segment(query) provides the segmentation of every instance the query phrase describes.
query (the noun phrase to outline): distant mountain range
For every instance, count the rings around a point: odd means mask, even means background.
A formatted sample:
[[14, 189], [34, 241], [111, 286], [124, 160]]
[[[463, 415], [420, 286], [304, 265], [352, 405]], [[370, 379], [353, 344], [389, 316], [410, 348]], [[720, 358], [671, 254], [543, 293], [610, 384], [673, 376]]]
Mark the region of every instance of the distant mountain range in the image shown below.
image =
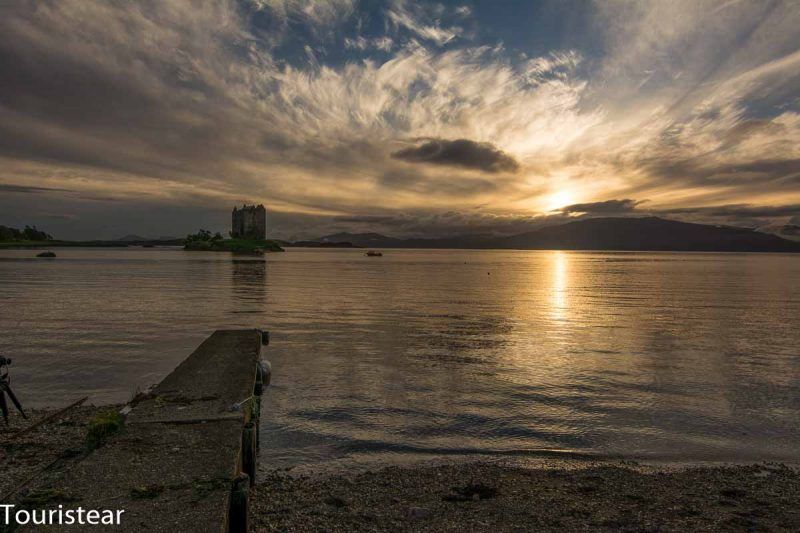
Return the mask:
[[129, 234], [114, 240], [121, 242], [131, 242], [144, 241], [149, 240], [148, 238], [133, 234]]
[[145, 237], [134, 234], [130, 234], [119, 238], [114, 241], [127, 243], [144, 242], [174, 241], [182, 240], [178, 237], [167, 236], [151, 237]]
[[478, 249], [550, 249], [575, 250], [665, 251], [776, 252], [800, 252], [800, 243], [785, 239], [776, 235], [739, 227], [707, 225], [663, 219], [658, 217], [624, 218], [613, 217], [584, 219], [546, 227], [508, 237], [464, 236], [441, 238], [417, 238], [399, 239], [375, 233], [338, 233], [317, 239], [322, 243], [350, 243], [355, 246], [370, 248], [455, 248]]

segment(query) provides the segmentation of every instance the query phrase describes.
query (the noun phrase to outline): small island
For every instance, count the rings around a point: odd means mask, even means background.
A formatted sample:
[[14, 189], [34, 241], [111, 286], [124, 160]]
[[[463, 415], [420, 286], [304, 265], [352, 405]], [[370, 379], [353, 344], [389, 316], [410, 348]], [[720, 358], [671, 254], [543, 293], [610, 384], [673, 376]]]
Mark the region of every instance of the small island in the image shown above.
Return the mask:
[[282, 252], [284, 250], [277, 241], [264, 239], [258, 239], [236, 238], [224, 239], [222, 235], [218, 233], [212, 235], [209, 231], [201, 229], [198, 233], [188, 235], [184, 243], [184, 250], [193, 251], [218, 251], [240, 253], [249, 253]]
[[55, 241], [51, 235], [45, 232], [40, 230], [35, 226], [30, 226], [26, 225], [22, 230], [6, 226], [0, 225], [0, 249], [27, 248], [38, 248], [62, 245], [60, 241]]
[[212, 234], [209, 230], [200, 229], [198, 233], [188, 235], [184, 241], [184, 249], [190, 251], [217, 251], [239, 253], [255, 253], [280, 252], [285, 251], [277, 241], [266, 239], [266, 211], [263, 205], [253, 206], [245, 205], [241, 208], [234, 207], [232, 214], [232, 227], [229, 239], [225, 239], [219, 232]]

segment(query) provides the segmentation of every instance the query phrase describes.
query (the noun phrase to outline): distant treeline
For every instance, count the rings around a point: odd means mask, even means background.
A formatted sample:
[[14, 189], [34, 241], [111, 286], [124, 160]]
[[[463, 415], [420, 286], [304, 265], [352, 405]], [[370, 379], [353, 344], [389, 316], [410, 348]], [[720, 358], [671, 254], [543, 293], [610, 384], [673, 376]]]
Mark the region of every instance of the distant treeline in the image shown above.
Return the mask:
[[53, 240], [53, 237], [45, 232], [38, 229], [34, 226], [27, 226], [22, 230], [17, 229], [0, 225], [0, 242], [17, 241], [46, 241]]
[[213, 234], [209, 231], [204, 229], [200, 229], [198, 233], [194, 234], [188, 234], [184, 241], [185, 245], [196, 242], [214, 242], [223, 240], [223, 236], [218, 232]]

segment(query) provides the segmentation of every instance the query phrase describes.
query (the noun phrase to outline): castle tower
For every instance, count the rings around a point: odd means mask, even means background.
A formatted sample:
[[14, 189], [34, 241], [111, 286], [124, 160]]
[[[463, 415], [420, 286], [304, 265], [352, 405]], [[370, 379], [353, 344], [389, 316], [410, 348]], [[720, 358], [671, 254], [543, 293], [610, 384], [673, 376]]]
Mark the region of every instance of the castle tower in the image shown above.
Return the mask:
[[266, 239], [266, 211], [264, 205], [252, 206], [245, 205], [241, 208], [234, 207], [232, 214], [231, 237], [236, 238], [258, 239], [262, 240]]

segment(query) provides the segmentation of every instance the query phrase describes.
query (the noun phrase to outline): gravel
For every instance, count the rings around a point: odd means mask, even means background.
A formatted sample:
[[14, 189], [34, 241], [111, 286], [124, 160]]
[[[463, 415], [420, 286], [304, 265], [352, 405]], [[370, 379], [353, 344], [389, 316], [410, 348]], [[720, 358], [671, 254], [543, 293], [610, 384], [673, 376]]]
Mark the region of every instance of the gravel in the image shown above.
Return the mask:
[[545, 460], [524, 465], [468, 461], [410, 467], [388, 467], [379, 471], [350, 474], [299, 476], [283, 471], [272, 472], [254, 490], [251, 501], [252, 531], [420, 531], [469, 531], [474, 532], [541, 531], [800, 531], [800, 472], [796, 468], [768, 463], [739, 466], [658, 467], [626, 462], [589, 462]]
[[[487, 461], [466, 460], [420, 464], [415, 466], [392, 466], [375, 471], [305, 474], [289, 471], [271, 471], [251, 492], [251, 531], [327, 531], [334, 532], [373, 531], [468, 531], [473, 532], [544, 531], [800, 531], [800, 471], [794, 466], [772, 463], [720, 466], [658, 466], [629, 462], [544, 459], [522, 462], [509, 460]], [[88, 420], [98, 413], [115, 407], [76, 407], [64, 416], [16, 440], [12, 434], [47, 415], [48, 411], [31, 411], [28, 422], [13, 414], [10, 429], [0, 423], [0, 501], [19, 501], [48, 483], [48, 479], [76, 463], [83, 456]]]
[[92, 406], [83, 406], [72, 409], [59, 418], [48, 422], [42, 426], [18, 438], [14, 438], [17, 431], [27, 428], [53, 412], [48, 410], [27, 410], [28, 420], [23, 419], [16, 411], [11, 413], [9, 427], [0, 418], [0, 502], [17, 501], [31, 491], [45, 483], [49, 477], [80, 460], [85, 451], [88, 420], [101, 412], [115, 409], [119, 406], [96, 407]]

